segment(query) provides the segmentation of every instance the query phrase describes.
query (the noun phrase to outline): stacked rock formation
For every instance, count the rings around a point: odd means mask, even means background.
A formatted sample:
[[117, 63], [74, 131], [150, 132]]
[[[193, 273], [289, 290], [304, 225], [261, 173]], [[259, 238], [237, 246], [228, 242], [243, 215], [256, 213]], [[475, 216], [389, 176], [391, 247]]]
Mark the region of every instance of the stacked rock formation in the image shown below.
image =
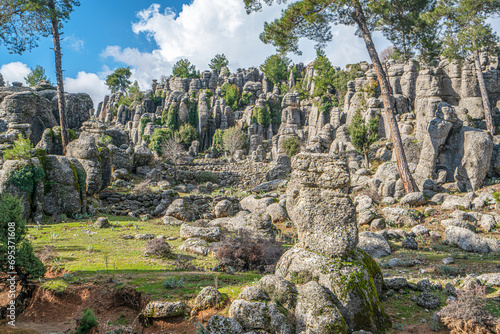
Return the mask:
[[231, 320], [218, 316], [211, 319], [207, 328], [209, 333], [229, 333], [229, 327], [236, 333], [243, 333], [254, 330], [275, 334], [338, 333], [350, 333], [354, 331], [368, 331], [372, 333], [383, 333], [390, 325], [390, 321], [378, 297], [382, 290], [383, 278], [380, 268], [369, 255], [357, 247], [358, 235], [355, 208], [348, 194], [350, 181], [347, 163], [334, 155], [302, 153], [293, 158], [292, 165], [293, 169], [292, 176], [287, 188], [287, 209], [298, 230], [299, 243], [282, 255], [276, 267], [275, 275], [264, 276], [257, 285], [246, 288], [232, 304], [229, 313]]

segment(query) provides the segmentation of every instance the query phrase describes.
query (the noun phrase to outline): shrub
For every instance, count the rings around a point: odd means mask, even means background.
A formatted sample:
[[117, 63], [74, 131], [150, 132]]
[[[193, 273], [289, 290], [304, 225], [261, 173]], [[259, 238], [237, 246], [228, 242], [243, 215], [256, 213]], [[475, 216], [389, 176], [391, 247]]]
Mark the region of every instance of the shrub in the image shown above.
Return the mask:
[[261, 124], [267, 126], [271, 123], [271, 115], [270, 110], [268, 106], [264, 107], [255, 107], [252, 113], [251, 119], [252, 123], [256, 123]]
[[183, 277], [180, 277], [178, 280], [176, 277], [172, 277], [164, 280], [163, 285], [166, 289], [182, 288], [183, 286]]
[[286, 138], [282, 143], [282, 146], [288, 156], [291, 157], [297, 154], [300, 150], [300, 143], [298, 138], [296, 137], [288, 137], [290, 138]]
[[14, 143], [13, 148], [4, 150], [3, 158], [6, 160], [16, 160], [31, 159], [31, 151], [33, 148], [31, 141], [27, 138], [23, 138], [21, 134], [19, 134], [18, 139]]
[[[20, 199], [12, 195], [5, 192], [0, 198], [0, 271], [5, 273], [15, 271], [24, 282], [28, 279], [35, 279], [43, 276], [46, 270], [43, 264], [35, 255], [31, 243], [25, 237], [27, 230], [26, 224], [23, 215], [24, 208]], [[9, 257], [8, 251], [10, 250], [7, 245], [12, 246], [12, 241], [14, 242], [16, 251], [15, 260]], [[10, 234], [14, 233], [14, 239]]]
[[229, 85], [228, 83], [224, 83], [222, 87], [221, 88], [221, 94], [226, 100], [226, 104], [230, 106], [233, 110], [237, 110], [238, 109], [239, 89], [236, 85]]
[[241, 104], [245, 106], [249, 104], [250, 104], [250, 100], [253, 96], [253, 94], [248, 92], [244, 92], [242, 93]]
[[209, 182], [216, 183], [219, 181], [217, 174], [208, 171], [204, 171], [196, 175], [196, 179], [200, 184], [203, 183]]
[[176, 104], [172, 104], [169, 108], [167, 113], [162, 116], [162, 123], [166, 125], [167, 127], [173, 131], [177, 131], [179, 128], [178, 108]]
[[284, 249], [280, 243], [273, 240], [266, 239], [250, 238], [247, 233], [241, 231], [239, 236], [235, 238], [223, 241], [222, 244], [217, 252], [216, 256], [219, 261], [220, 268], [231, 267], [238, 271], [247, 270], [253, 270], [258, 269], [262, 271], [271, 271], [281, 256], [284, 252]]
[[144, 255], [147, 256], [152, 256], [165, 257], [167, 256], [172, 252], [168, 243], [166, 243], [164, 239], [156, 238], [155, 239], [149, 240], [146, 242], [145, 247], [145, 251]]
[[43, 180], [44, 176], [44, 169], [31, 163], [30, 163], [20, 169], [15, 170], [10, 173], [8, 177], [8, 181], [15, 186], [28, 194], [33, 194], [35, 184]]
[[224, 149], [232, 155], [238, 150], [242, 149], [245, 145], [247, 141], [247, 134], [240, 129], [236, 127], [232, 127], [225, 130], [223, 134], [223, 143]]
[[167, 141], [168, 140], [173, 137], [173, 133], [170, 129], [162, 128], [156, 128], [150, 138], [149, 148], [153, 151], [160, 155], [162, 154], [162, 148], [163, 146]]
[[53, 280], [45, 282], [42, 286], [45, 289], [52, 292], [59, 294], [63, 294], [66, 290], [68, 286], [69, 285], [65, 282], [61, 280], [57, 279], [58, 280]]
[[364, 155], [365, 163], [365, 167], [369, 169], [369, 160], [368, 153], [372, 144], [376, 142], [379, 138], [378, 133], [378, 125], [379, 121], [378, 117], [371, 117], [367, 125], [362, 117], [360, 112], [358, 110], [352, 119], [351, 123], [348, 127], [349, 134], [351, 138], [351, 142], [356, 150], [360, 153]]
[[89, 308], [85, 308], [82, 313], [82, 317], [78, 322], [78, 327], [75, 333], [76, 334], [86, 334], [90, 333], [92, 329], [97, 327], [98, 325], [97, 317], [94, 315], [93, 311]]
[[216, 151], [218, 152], [222, 152], [224, 148], [223, 145], [223, 133], [224, 131], [220, 129], [216, 129], [214, 135], [212, 139], [212, 144]]
[[[452, 333], [497, 333], [500, 329], [500, 325], [486, 307], [485, 290], [485, 286], [477, 286], [472, 290], [457, 290], [457, 300], [449, 303], [440, 310], [438, 314], [444, 324], [450, 329]], [[490, 330], [483, 330], [486, 328]]]
[[152, 122], [151, 118], [147, 117], [144, 117], [140, 119], [140, 130], [139, 134], [141, 138], [142, 137], [144, 133], [145, 128], [148, 123]]
[[[113, 140], [111, 136], [105, 134], [101, 134], [98, 138], [97, 143], [100, 147], [101, 146], [105, 147], [112, 143]], [[142, 130], [143, 131], [144, 131], [143, 127]], [[142, 122], [141, 125], [142, 127]], [[144, 126], [145, 128], [145, 125]]]
[[198, 139], [198, 133], [196, 129], [190, 124], [189, 123], [185, 123], [180, 127], [179, 132], [180, 142], [186, 145], [191, 145], [192, 142]]

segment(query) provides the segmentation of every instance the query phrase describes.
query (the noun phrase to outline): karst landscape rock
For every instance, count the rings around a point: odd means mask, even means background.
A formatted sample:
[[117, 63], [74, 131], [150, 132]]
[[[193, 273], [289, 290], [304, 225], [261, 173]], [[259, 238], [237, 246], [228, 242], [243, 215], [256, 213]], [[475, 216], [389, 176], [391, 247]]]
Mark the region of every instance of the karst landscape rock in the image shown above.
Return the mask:
[[[0, 74], [0, 256], [0, 333], [130, 333], [265, 334], [500, 333], [500, 134], [500, 53], [483, 50], [457, 61], [441, 53], [428, 61], [421, 55], [404, 56], [393, 52], [382, 61], [390, 95], [384, 102], [384, 83], [376, 65], [365, 61], [340, 68], [328, 63], [328, 72], [316, 64], [326, 55], [320, 50], [312, 63], [284, 63], [284, 74], [277, 82], [263, 66], [233, 69], [226, 65], [201, 72], [190, 68], [187, 74], [147, 73], [153, 79], [146, 88], [136, 82], [93, 101], [88, 92], [59, 94], [57, 87], [44, 80], [28, 87], [17, 82], [7, 84]], [[15, 239], [19, 263], [9, 269], [8, 238]], [[477, 67], [483, 76], [494, 129], [490, 128]], [[406, 177], [397, 147], [398, 130], [409, 173]], [[10, 305], [15, 305], [17, 327], [8, 326]], [[397, 129], [392, 129], [386, 102], [393, 106]], [[18, 236], [10, 238], [12, 220]], [[58, 110], [64, 95], [65, 110]], [[408, 176], [415, 181], [415, 188], [408, 184]], [[12, 285], [7, 278], [17, 276]]]

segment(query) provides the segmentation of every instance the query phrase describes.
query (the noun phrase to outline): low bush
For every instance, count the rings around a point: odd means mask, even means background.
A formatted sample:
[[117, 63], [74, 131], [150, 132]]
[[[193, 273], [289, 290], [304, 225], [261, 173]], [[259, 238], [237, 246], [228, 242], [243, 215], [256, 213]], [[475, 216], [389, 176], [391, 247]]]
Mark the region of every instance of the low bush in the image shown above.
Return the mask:
[[77, 329], [75, 333], [76, 334], [86, 334], [90, 333], [92, 329], [97, 327], [98, 325], [97, 317], [96, 317], [91, 309], [87, 308], [85, 308], [82, 314], [82, 318], [77, 321], [78, 325]]
[[219, 180], [218, 175], [212, 172], [206, 171], [204, 171], [196, 175], [196, 179], [199, 184], [205, 183], [208, 182], [216, 183], [220, 181]]
[[168, 243], [165, 242], [164, 239], [156, 238], [155, 239], [149, 240], [146, 242], [145, 247], [145, 251], [144, 255], [147, 256], [153, 256], [164, 257], [168, 256], [171, 252], [171, 249]]
[[33, 148], [32, 144], [30, 140], [19, 135], [17, 140], [14, 143], [13, 147], [10, 149], [6, 149], [3, 154], [3, 160], [20, 160], [27, 159], [31, 158], [31, 151]]
[[298, 138], [296, 137], [288, 137], [290, 138], [286, 138], [282, 143], [282, 146], [288, 156], [291, 157], [295, 155], [300, 152], [300, 143]]
[[180, 142], [186, 145], [191, 145], [192, 142], [198, 139], [198, 133], [196, 129], [192, 125], [188, 123], [184, 123], [180, 128], [178, 132], [179, 138], [180, 138]]
[[234, 238], [225, 240], [217, 252], [216, 256], [219, 261], [219, 268], [224, 269], [230, 267], [238, 271], [251, 270], [258, 270], [262, 272], [273, 272], [276, 264], [284, 251], [281, 243], [268, 239], [250, 238], [247, 233], [240, 232], [238, 236]]

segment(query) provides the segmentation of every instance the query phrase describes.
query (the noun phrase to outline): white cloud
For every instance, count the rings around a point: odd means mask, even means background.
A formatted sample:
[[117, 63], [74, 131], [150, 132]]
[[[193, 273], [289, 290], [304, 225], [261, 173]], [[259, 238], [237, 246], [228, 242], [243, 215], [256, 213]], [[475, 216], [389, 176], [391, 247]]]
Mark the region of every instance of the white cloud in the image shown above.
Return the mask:
[[64, 45], [71, 48], [75, 51], [79, 52], [83, 50], [84, 49], [85, 41], [77, 37], [73, 34], [65, 37], [62, 40], [63, 45]]
[[[184, 4], [181, 11], [177, 16], [170, 7], [162, 10], [159, 4], [154, 4], [138, 13], [138, 22], [132, 24], [133, 31], [137, 34], [143, 33], [158, 44], [158, 48], [150, 53], [141, 52], [137, 49], [108, 46], [102, 55], [132, 67], [134, 72], [133, 79], [137, 79], [142, 87], [149, 87], [151, 79], [159, 79], [161, 75], [169, 75], [174, 63], [181, 58], [187, 58], [201, 70], [208, 69], [208, 63], [215, 54], [224, 53], [230, 61], [229, 66], [233, 71], [240, 67], [245, 68], [262, 64], [266, 57], [276, 52], [274, 47], [263, 43], [259, 38], [265, 23], [280, 17], [283, 6], [264, 7], [262, 12], [247, 15], [242, 0], [194, 0], [189, 4]], [[334, 65], [341, 66], [369, 59], [363, 39], [354, 36], [356, 28], [339, 25], [332, 27], [333, 39], [326, 48], [326, 52]], [[300, 44], [303, 56], [291, 55], [292, 61], [308, 63], [314, 59], [316, 54], [313, 41], [302, 40]], [[390, 44], [379, 34], [375, 34], [374, 38], [380, 51]]]
[[94, 73], [87, 73], [82, 71], [78, 73], [76, 78], [65, 78], [65, 91], [71, 93], [86, 93], [90, 95], [96, 108], [99, 102], [103, 100], [104, 96], [110, 92], [105, 84], [105, 80], [102, 74], [99, 76]]
[[24, 78], [31, 72], [30, 68], [25, 64], [21, 62], [10, 62], [12, 63], [5, 64], [0, 67], [0, 72], [3, 76], [5, 81], [10, 83], [15, 82], [21, 82], [25, 84]]

